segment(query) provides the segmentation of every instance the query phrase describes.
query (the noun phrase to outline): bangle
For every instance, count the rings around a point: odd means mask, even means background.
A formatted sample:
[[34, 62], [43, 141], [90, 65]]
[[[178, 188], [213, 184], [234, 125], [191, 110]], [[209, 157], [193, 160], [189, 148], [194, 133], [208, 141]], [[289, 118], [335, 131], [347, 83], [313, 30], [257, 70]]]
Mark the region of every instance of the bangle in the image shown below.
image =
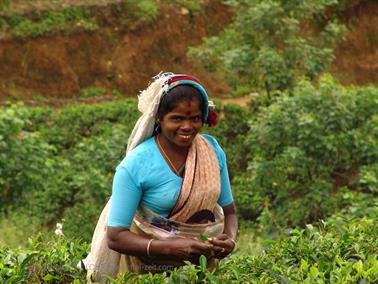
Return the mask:
[[234, 244], [234, 246], [232, 250], [233, 251], [237, 248], [237, 244], [236, 241], [231, 238], [230, 239]]
[[150, 257], [150, 246], [152, 242], [154, 239], [150, 239], [147, 245], [146, 252], [147, 250], [147, 256]]

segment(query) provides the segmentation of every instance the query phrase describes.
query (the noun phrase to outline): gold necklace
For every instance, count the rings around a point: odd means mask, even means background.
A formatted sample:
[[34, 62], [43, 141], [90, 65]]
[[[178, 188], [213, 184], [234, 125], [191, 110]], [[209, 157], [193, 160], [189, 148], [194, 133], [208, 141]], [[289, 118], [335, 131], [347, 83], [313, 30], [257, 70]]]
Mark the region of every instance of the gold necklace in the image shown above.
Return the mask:
[[164, 158], [165, 157], [172, 169], [176, 175], [179, 175], [179, 172], [178, 171], [172, 162], [169, 158], [168, 156], [161, 145], [159, 139], [159, 134], [156, 138], [157, 142], [159, 148], [163, 154]]

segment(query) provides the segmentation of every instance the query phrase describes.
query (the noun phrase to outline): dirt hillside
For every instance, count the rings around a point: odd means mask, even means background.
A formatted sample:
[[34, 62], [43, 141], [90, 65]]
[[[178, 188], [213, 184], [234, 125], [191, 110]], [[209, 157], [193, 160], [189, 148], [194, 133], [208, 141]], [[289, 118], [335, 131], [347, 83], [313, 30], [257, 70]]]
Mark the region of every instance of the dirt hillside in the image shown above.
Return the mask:
[[343, 84], [352, 84], [361, 85], [374, 83], [378, 85], [378, 1], [374, 0], [352, 0], [348, 2], [348, 7], [343, 17], [343, 22], [346, 23], [349, 31], [346, 35], [345, 40], [341, 43], [336, 51], [336, 57], [330, 69], [334, 76], [340, 80]]
[[[134, 95], [144, 88], [152, 76], [162, 70], [195, 74], [202, 80], [212, 96], [220, 97], [228, 93], [229, 89], [226, 83], [214, 74], [210, 74], [190, 63], [186, 56], [187, 47], [199, 44], [204, 37], [219, 33], [232, 19], [233, 15], [229, 8], [216, 0], [207, 0], [203, 11], [196, 16], [176, 5], [161, 4], [158, 20], [149, 24], [137, 22], [121, 29], [114, 18], [114, 7], [105, 1], [96, 7], [92, 7], [105, 24], [100, 30], [90, 32], [80, 31], [72, 33], [53, 33], [38, 37], [25, 39], [6, 38], [0, 39], [0, 100], [43, 97], [64, 98], [74, 98], [78, 96], [81, 89], [93, 86], [99, 86], [107, 89], [109, 93], [115, 89], [129, 95]], [[349, 28], [345, 40], [336, 51], [336, 58], [330, 70], [335, 76], [345, 84], [365, 84], [378, 82], [378, 0], [351, 0], [343, 17]]]
[[107, 23], [105, 27], [95, 32], [76, 32], [68, 35], [57, 33], [41, 37], [24, 39], [3, 39], [0, 43], [0, 93], [3, 98], [29, 98], [37, 96], [60, 97], [77, 97], [80, 89], [92, 86], [101, 86], [109, 90], [117, 89], [124, 93], [134, 95], [146, 86], [152, 76], [162, 71], [184, 72], [194, 74], [201, 78], [212, 93], [223, 94], [228, 91], [228, 86], [213, 74], [209, 74], [189, 63], [186, 57], [187, 47], [199, 44], [203, 37], [215, 34], [224, 28], [232, 19], [232, 14], [228, 7], [215, 0], [207, 1], [204, 10], [198, 15], [194, 15], [174, 5], [160, 5], [159, 19], [150, 24], [136, 22], [124, 28], [120, 29], [112, 17], [112, 6], [101, 7], [98, 11]]

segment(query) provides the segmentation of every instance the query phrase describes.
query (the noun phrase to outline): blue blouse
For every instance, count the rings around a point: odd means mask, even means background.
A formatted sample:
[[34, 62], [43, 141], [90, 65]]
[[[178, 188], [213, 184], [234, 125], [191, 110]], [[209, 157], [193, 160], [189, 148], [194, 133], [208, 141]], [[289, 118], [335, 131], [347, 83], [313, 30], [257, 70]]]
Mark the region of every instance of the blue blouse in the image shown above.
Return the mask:
[[[108, 222], [108, 226], [117, 227], [130, 227], [136, 210], [140, 203], [162, 217], [167, 217], [175, 205], [181, 189], [182, 181], [182, 177], [176, 175], [171, 169], [160, 152], [153, 136], [139, 145], [129, 153], [117, 167], [113, 182], [112, 197], [110, 212]], [[209, 135], [202, 135], [213, 147], [218, 158], [221, 178], [221, 192], [218, 200], [218, 204], [223, 207], [231, 204], [233, 200], [227, 167], [226, 157], [224, 152], [215, 139], [215, 138]]]

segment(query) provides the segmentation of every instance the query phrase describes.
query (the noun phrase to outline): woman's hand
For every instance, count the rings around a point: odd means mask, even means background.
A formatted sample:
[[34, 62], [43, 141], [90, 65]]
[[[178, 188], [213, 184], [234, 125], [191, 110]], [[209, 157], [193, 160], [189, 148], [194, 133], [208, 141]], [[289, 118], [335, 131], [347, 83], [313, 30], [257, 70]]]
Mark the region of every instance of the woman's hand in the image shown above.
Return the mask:
[[212, 256], [213, 252], [213, 245], [208, 243], [203, 242], [195, 239], [187, 238], [183, 238], [179, 237], [181, 238], [177, 238], [166, 240], [167, 244], [170, 249], [170, 255], [174, 255], [182, 260], [189, 260], [192, 262], [198, 262], [198, 258], [200, 255], [204, 255], [208, 257]]
[[214, 257], [221, 259], [225, 257], [231, 253], [235, 247], [235, 242], [225, 234], [221, 234], [216, 237], [213, 237], [210, 241], [210, 243], [214, 245], [213, 247], [213, 251]]

